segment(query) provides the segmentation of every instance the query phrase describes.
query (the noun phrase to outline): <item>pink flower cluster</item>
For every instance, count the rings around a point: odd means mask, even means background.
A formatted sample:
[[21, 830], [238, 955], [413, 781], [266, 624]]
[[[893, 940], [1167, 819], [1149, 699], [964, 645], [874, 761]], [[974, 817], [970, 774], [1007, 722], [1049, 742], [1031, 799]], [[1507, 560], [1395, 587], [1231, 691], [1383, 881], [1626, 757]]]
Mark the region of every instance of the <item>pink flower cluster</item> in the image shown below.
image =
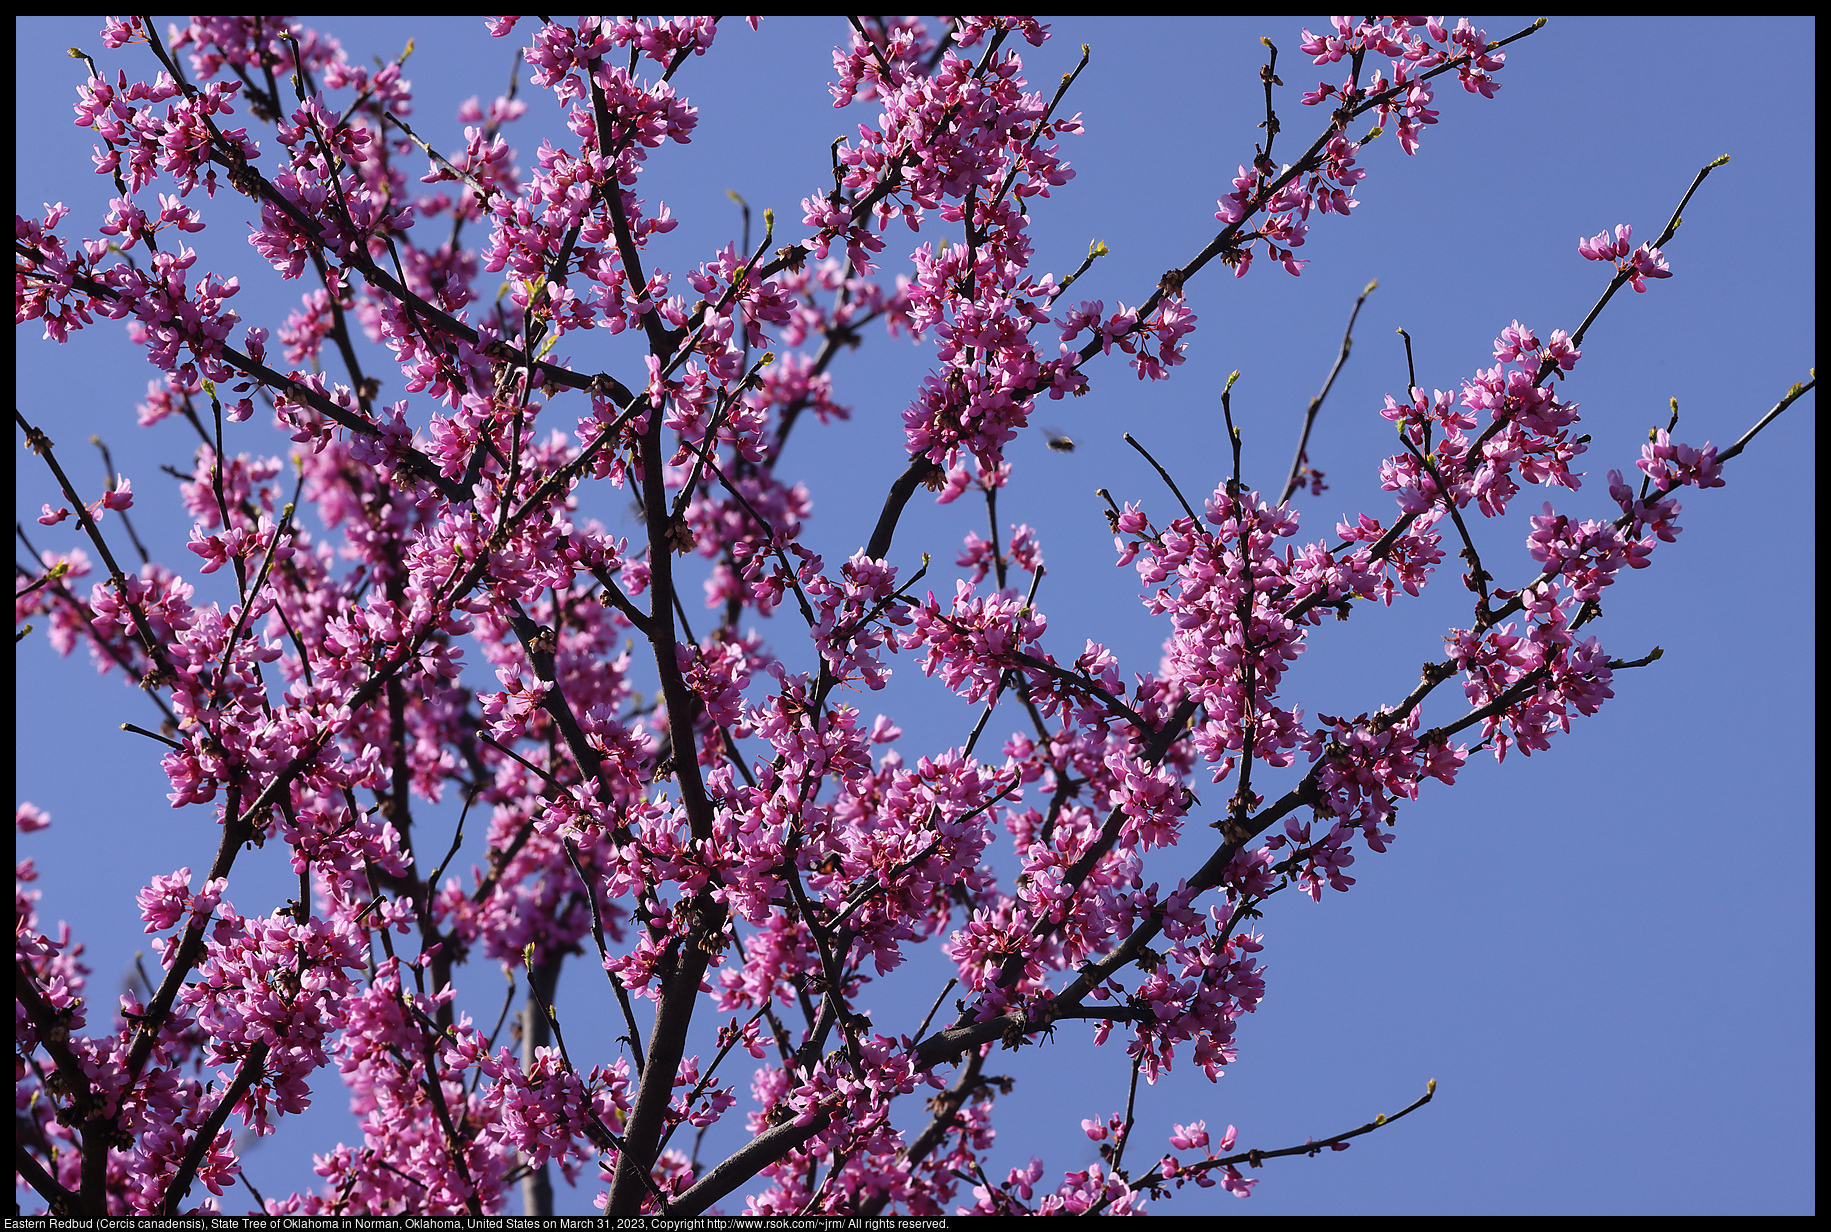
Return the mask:
[[[1450, 32], [1436, 18], [1398, 17], [1356, 23], [1347, 16], [1332, 18], [1335, 34], [1318, 37], [1306, 29], [1300, 49], [1319, 65], [1350, 59], [1354, 72], [1339, 86], [1323, 82], [1301, 99], [1306, 106], [1337, 99], [1330, 133], [1311, 156], [1280, 169], [1271, 162], [1268, 144], [1251, 166], [1239, 166], [1232, 193], [1219, 199], [1215, 217], [1233, 231], [1263, 212], [1263, 220], [1223, 255], [1237, 276], [1244, 276], [1254, 259], [1250, 241], [1262, 240], [1268, 258], [1296, 276], [1308, 262], [1297, 260], [1293, 251], [1304, 244], [1311, 210], [1346, 215], [1358, 204], [1352, 193], [1366, 173], [1355, 165], [1362, 144], [1349, 140], [1344, 127], [1350, 118], [1370, 109], [1377, 110], [1382, 126], [1396, 117], [1396, 133], [1407, 155], [1416, 152], [1423, 127], [1437, 122], [1429, 79], [1454, 66], [1465, 89], [1490, 98], [1499, 87], [1491, 75], [1504, 66], [1505, 54], [1491, 52], [1485, 34], [1462, 19]], [[1370, 52], [1391, 59], [1392, 78], [1377, 71], [1365, 82], [1359, 80], [1363, 57]]]
[[1646, 278], [1662, 279], [1672, 277], [1668, 263], [1659, 249], [1645, 243], [1630, 250], [1632, 229], [1627, 223], [1615, 227], [1613, 239], [1605, 232], [1579, 241], [1578, 250], [1585, 258], [1597, 261], [1612, 261], [1637, 292], [1646, 292]]

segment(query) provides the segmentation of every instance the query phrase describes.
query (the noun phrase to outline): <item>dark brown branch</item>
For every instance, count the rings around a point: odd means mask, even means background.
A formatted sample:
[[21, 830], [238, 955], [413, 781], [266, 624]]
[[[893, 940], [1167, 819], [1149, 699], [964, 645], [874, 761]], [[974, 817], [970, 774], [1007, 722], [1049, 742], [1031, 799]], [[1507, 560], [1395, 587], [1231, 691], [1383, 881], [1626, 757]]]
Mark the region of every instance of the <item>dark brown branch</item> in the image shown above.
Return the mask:
[[879, 519], [867, 544], [864, 554], [871, 559], [882, 560], [886, 558], [903, 508], [919, 486], [938, 483], [944, 474], [939, 466], [925, 458], [912, 458], [904, 472], [893, 482]]
[[823, 1107], [804, 1124], [788, 1121], [765, 1130], [711, 1169], [684, 1193], [666, 1206], [664, 1214], [670, 1218], [696, 1215], [738, 1188], [763, 1168], [787, 1155], [826, 1129], [831, 1121], [831, 1112]]
[[[1257, 1169], [1267, 1159], [1299, 1155], [1314, 1156], [1326, 1149], [1339, 1149], [1350, 1140], [1390, 1125], [1432, 1101], [1436, 1087], [1436, 1079], [1428, 1081], [1425, 1095], [1391, 1116], [1383, 1114], [1357, 1128], [1320, 1140], [1312, 1140], [1300, 1145], [1272, 1150], [1255, 1149], [1206, 1160], [1179, 1169], [1178, 1176], [1202, 1173], [1217, 1168], [1230, 1168], [1240, 1162]], [[1163, 1175], [1160, 1164], [1149, 1173], [1130, 1185], [1132, 1189], [1155, 1189], [1170, 1178]], [[1108, 1198], [1083, 1213], [1090, 1216], [1101, 1214], [1113, 1199]]]
[[1287, 503], [1300, 485], [1302, 475], [1308, 460], [1307, 447], [1313, 426], [1323, 403], [1349, 357], [1352, 347], [1352, 331], [1359, 312], [1366, 299], [1378, 285], [1377, 279], [1368, 283], [1356, 301], [1345, 329], [1339, 353], [1320, 390], [1311, 400], [1308, 406], [1290, 472], [1278, 503], [1281, 507]]
[[255, 1043], [243, 1061], [231, 1083], [209, 1115], [193, 1136], [179, 1167], [168, 1186], [161, 1203], [161, 1213], [168, 1217], [180, 1214], [180, 1206], [188, 1192], [205, 1155], [213, 1145], [219, 1132], [236, 1105], [259, 1078], [263, 1077], [269, 1046], [265, 1041]]

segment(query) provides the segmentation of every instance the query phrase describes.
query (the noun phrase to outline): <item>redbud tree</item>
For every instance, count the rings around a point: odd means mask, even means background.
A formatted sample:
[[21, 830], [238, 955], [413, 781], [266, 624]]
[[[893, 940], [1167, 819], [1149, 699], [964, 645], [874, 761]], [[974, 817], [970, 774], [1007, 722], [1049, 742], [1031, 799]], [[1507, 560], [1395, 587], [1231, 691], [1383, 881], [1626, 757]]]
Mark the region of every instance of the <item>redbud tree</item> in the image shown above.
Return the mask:
[[[1728, 505], [1739, 482], [1782, 492], [1802, 455], [1810, 341], [1778, 355], [1698, 303], [1635, 325], [1684, 284], [1689, 254], [1810, 271], [1809, 232], [1749, 238], [1704, 208], [1739, 163], [1660, 164], [1624, 137], [1605, 174], [1563, 175], [1555, 128], [1584, 118], [1504, 111], [1546, 37], [1531, 24], [1343, 18], [1242, 45], [1224, 96], [1165, 107], [1153, 75], [1189, 62], [1177, 30], [1147, 31], [1125, 77], [1102, 76], [1100, 38], [1003, 17], [791, 26], [799, 61], [735, 18], [471, 25], [500, 74], [437, 93], [398, 44], [374, 61], [301, 24], [225, 17], [159, 31], [109, 21], [65, 64], [93, 184], [41, 205], [23, 168], [15, 250], [21, 377], [21, 653], [86, 656], [110, 686], [91, 709], [126, 728], [52, 761], [22, 734], [21, 847], [64, 836], [82, 856], [20, 865], [16, 963], [18, 1177], [31, 1208], [70, 1214], [556, 1211], [854, 1213], [1201, 1211], [1252, 1193], [1283, 1156], [1325, 1153], [1296, 1189], [1430, 1124], [1435, 1054], [1398, 1038], [1441, 975], [1508, 961], [1510, 943], [1434, 941], [1515, 879], [1539, 897], [1521, 1039], [1553, 1058], [1596, 1017], [1595, 940], [1562, 913], [1659, 879], [1669, 843], [1735, 850], [1723, 807], [1672, 809], [1724, 777], [1761, 812], [1785, 807], [1756, 757], [1792, 758], [1775, 687], [1752, 712], [1711, 693], [1725, 661], [1811, 662], [1786, 636], [1799, 607], [1760, 591], [1807, 576], [1782, 505]], [[1805, 1020], [1763, 998], [1760, 974], [1676, 930], [1694, 949], [1676, 1032], [1694, 1061], [1717, 1048], [1718, 1014]], [[1452, 242], [1444, 185], [1379, 212], [1442, 147], [1472, 213], [1547, 186], [1571, 219], [1483, 246]], [[1653, 897], [1701, 934], [1783, 873], [1734, 856]], [[1131, 158], [1102, 219], [1070, 213], [1106, 110]], [[1714, 597], [1736, 612], [1735, 636], [1677, 663], [1658, 642]], [[1280, 981], [1328, 972], [1305, 1048], [1278, 1042]], [[118, 342], [125, 323], [137, 384], [98, 397], [71, 356]], [[1609, 715], [1676, 676], [1658, 734], [1623, 751]], [[21, 690], [22, 731], [80, 708], [67, 663], [55, 689]], [[244, 1168], [295, 1122], [315, 1175]], [[1354, 905], [1390, 892], [1433, 901], [1441, 915], [1372, 921]], [[1238, 1104], [1258, 1052], [1297, 1069]], [[1702, 568], [1683, 558], [1719, 508], [1731, 524]], [[1588, 776], [1557, 763], [1590, 729], [1605, 734]], [[71, 777], [136, 787], [70, 810]], [[1450, 857], [1397, 886], [1409, 850]]]

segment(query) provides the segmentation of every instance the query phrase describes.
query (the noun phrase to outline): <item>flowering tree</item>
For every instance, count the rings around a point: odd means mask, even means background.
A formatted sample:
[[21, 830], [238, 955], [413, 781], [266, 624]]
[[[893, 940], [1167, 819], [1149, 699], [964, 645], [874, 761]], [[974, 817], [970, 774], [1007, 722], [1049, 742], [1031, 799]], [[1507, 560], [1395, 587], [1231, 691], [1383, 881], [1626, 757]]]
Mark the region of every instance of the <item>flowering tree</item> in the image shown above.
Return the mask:
[[[1190, 354], [1198, 285], [1303, 271], [1309, 229], [1349, 228], [1373, 135], [1409, 154], [1497, 91], [1507, 43], [1463, 24], [1347, 21], [1264, 53], [1262, 133], [1216, 190], [1210, 241], [1105, 301], [1085, 297], [1105, 245], [1055, 271], [1030, 236], [1069, 185], [1080, 56], [1039, 92], [1024, 82], [1047, 32], [1027, 19], [857, 26], [833, 56], [832, 98], [862, 121], [793, 211], [763, 212], [731, 243], [683, 255], [646, 168], [695, 135], [692, 75], [744, 37], [706, 19], [490, 29], [522, 46], [528, 87], [469, 110], [461, 147], [419, 133], [400, 63], [361, 68], [323, 37], [270, 22], [218, 18], [150, 43], [136, 23], [110, 25], [78, 107], [118, 196], [93, 236], [57, 208], [18, 218], [16, 314], [56, 339], [121, 318], [160, 374], [140, 413], [200, 442], [179, 487], [195, 562], [135, 565], [118, 539], [154, 475], [85, 489], [57, 420], [21, 409], [22, 439], [58, 487], [29, 528], [33, 566], [21, 572], [20, 616], [146, 689], [173, 806], [206, 805], [220, 832], [210, 866], [150, 869], [137, 903], [160, 960], [108, 1025], [89, 1013], [76, 946], [19, 904], [20, 1178], [60, 1213], [176, 1212], [213, 1206], [238, 1174], [237, 1127], [265, 1137], [345, 1073], [362, 1136], [319, 1160], [320, 1189], [265, 1201], [272, 1212], [486, 1211], [549, 1204], [548, 1167], [596, 1185], [609, 1212], [792, 1211], [1128, 1211], [1189, 1185], [1248, 1194], [1266, 1157], [1341, 1147], [1396, 1115], [1318, 1140], [1249, 1144], [1199, 1115], [1152, 1125], [1133, 1101], [1179, 1063], [1218, 1080], [1261, 997], [1265, 901], [1348, 889], [1357, 855], [1393, 842], [1396, 805], [1471, 774], [1470, 755], [1532, 756], [1658, 653], [1613, 657], [1594, 636], [1603, 591], [1677, 536], [1680, 487], [1716, 488], [1755, 430], [1811, 387], [1779, 388], [1730, 445], [1692, 445], [1666, 415], [1638, 457], [1609, 458], [1607, 516], [1565, 514], [1589, 445], [1570, 392], [1597, 314], [1669, 278], [1683, 184], [1664, 230], [1610, 228], [1576, 245], [1597, 279], [1566, 331], [1497, 321], [1491, 353], [1402, 371], [1379, 410], [1393, 436], [1377, 484], [1393, 500], [1305, 534], [1296, 511], [1360, 459], [1323, 462], [1319, 395], [1288, 434], [1296, 459], [1258, 485], [1232, 375], [1209, 390], [1228, 451], [1199, 463], [1127, 437], [1161, 481], [1101, 496], [1120, 563], [1158, 622], [1159, 658], [1051, 633], [1042, 530], [1009, 521], [1030, 439], [1076, 448], [1042, 421], [1104, 391], [1169, 379]], [[899, 448], [840, 554], [815, 550], [813, 499], [878, 471], [803, 471], [790, 448], [848, 414], [836, 373], [877, 325], [931, 347], [903, 403]], [[1047, 1052], [1084, 1031], [1128, 1080], [1124, 1102], [1083, 1122], [1100, 1158], [1079, 1170], [988, 1162], [1006, 1050]], [[1439, 565], [1461, 574], [1466, 596], [1416, 685], [1324, 713], [1289, 696], [1301, 651], [1414, 602]], [[243, 322], [242, 284], [194, 255], [235, 202], [291, 303], [270, 321]], [[965, 700], [964, 721], [920, 745], [874, 703], [897, 667]], [[613, 1029], [583, 1036], [557, 983], [567, 957], [599, 961]], [[921, 499], [976, 510], [964, 541], [905, 543]], [[530, 106], [565, 123], [525, 166], [508, 142]], [[284, 852], [292, 883], [258, 908], [231, 887]], [[470, 979], [492, 963], [519, 989], [513, 1030]], [[1293, 63], [1327, 66], [1295, 117], [1278, 88]]]

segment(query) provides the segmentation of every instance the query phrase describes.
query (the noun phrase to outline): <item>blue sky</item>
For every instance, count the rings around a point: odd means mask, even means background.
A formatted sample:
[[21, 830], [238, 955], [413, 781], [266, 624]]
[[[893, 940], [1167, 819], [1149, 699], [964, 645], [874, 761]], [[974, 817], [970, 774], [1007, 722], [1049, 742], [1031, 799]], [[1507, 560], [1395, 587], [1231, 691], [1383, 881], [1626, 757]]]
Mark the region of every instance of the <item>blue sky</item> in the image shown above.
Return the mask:
[[[1240, 1025], [1240, 1061], [1214, 1086], [1182, 1064], [1142, 1099], [1134, 1162], [1162, 1150], [1172, 1122], [1237, 1123], [1243, 1145], [1275, 1148], [1336, 1133], [1402, 1107], [1438, 1078], [1434, 1104], [1342, 1153], [1270, 1163], [1246, 1206], [1216, 1190], [1183, 1190], [1164, 1213], [1803, 1213], [1813, 1209], [1813, 400], [1808, 396], [1725, 469], [1726, 488], [1684, 496], [1683, 535], [1607, 595], [1598, 635], [1622, 659], [1664, 647], [1663, 661], [1616, 677], [1616, 699], [1537, 757], [1474, 761], [1455, 790], [1433, 786], [1401, 813], [1390, 853], [1362, 856], [1353, 893], [1272, 900], [1263, 923], [1268, 999]], [[1354, 295], [1378, 278], [1309, 451], [1331, 490], [1298, 500], [1307, 541], [1357, 511], [1391, 516], [1376, 473], [1392, 437], [1376, 409], [1407, 380], [1397, 327], [1413, 337], [1420, 385], [1454, 389], [1513, 318], [1541, 331], [1576, 327], [1607, 273], [1576, 255], [1576, 240], [1624, 221], [1652, 240], [1700, 166], [1727, 152], [1666, 249], [1675, 277], [1610, 304], [1564, 392], [1584, 404], [1590, 481], [1559, 510], [1606, 517], [1606, 470], [1627, 469], [1676, 396], [1682, 440], [1728, 445], [1815, 364], [1814, 22], [1560, 19], [1513, 47], [1494, 101], [1439, 88], [1440, 121], [1409, 160], [1390, 138], [1369, 145], [1354, 216], [1314, 218], [1301, 279], [1262, 262], [1238, 282], [1214, 265], [1187, 287], [1199, 324], [1173, 381], [1141, 385], [1116, 358], [1094, 365], [1089, 396], [1043, 406], [1034, 418], [1081, 443], [1071, 456], [1020, 439], [1000, 520], [1037, 526], [1050, 573], [1038, 597], [1058, 656], [1096, 637], [1131, 671], [1154, 670], [1163, 631], [1137, 604], [1135, 574], [1116, 569], [1095, 487], [1163, 514], [1172, 498], [1118, 437], [1129, 430], [1166, 462], [1192, 500], [1227, 469], [1217, 390], [1232, 369], [1249, 485], [1281, 481], [1304, 408], [1333, 360]], [[1043, 49], [1023, 49], [1032, 88], [1050, 89], [1090, 43], [1092, 59], [1069, 101], [1088, 131], [1061, 144], [1078, 177], [1032, 210], [1037, 269], [1071, 270], [1095, 238], [1111, 248], [1075, 293], [1134, 305], [1215, 233], [1214, 203], [1259, 137], [1261, 34], [1279, 44], [1281, 151], [1303, 149], [1323, 120], [1295, 99], [1325, 74], [1296, 51], [1310, 19], [1057, 20]], [[156, 721], [144, 699], [32, 635], [18, 646], [18, 796], [50, 811], [54, 826], [19, 843], [39, 863], [44, 927], [66, 918], [88, 950], [97, 1018], [144, 940], [132, 896], [153, 874], [207, 866], [216, 838], [208, 809], [169, 810], [156, 747], [117, 726]], [[835, 21], [767, 19], [755, 35], [734, 20], [676, 82], [701, 115], [693, 144], [656, 152], [640, 192], [683, 220], [652, 261], [688, 269], [738, 234], [733, 189], [795, 237], [799, 200], [822, 185], [830, 140], [877, 116], [868, 105], [837, 115], [826, 92]], [[191, 446], [175, 425], [133, 426], [152, 368], [105, 322], [56, 350], [33, 325], [17, 329], [17, 406], [49, 432], [78, 482], [100, 483], [89, 433], [103, 435], [140, 496], [133, 517], [156, 557], [186, 570], [185, 529], [160, 463], [188, 470]], [[900, 416], [929, 352], [877, 335], [833, 369], [851, 421], [797, 434], [784, 465], [803, 473], [816, 501], [810, 540], [833, 563], [856, 550], [902, 460]], [[108, 70], [150, 75], [144, 49], [105, 53], [93, 18], [18, 21], [16, 209], [65, 200], [81, 235], [111, 195], [71, 122], [79, 45]], [[1468, 612], [1453, 574], [1415, 601], [1317, 629], [1285, 692], [1308, 713], [1359, 713], [1399, 699]], [[988, 1069], [1018, 1078], [998, 1106], [993, 1175], [1042, 1155], [1054, 1178], [1095, 1158], [1078, 1122], [1124, 1108], [1126, 1064], [1118, 1046], [1096, 1051], [1065, 1027], [1052, 1048], [995, 1055]], [[503, 91], [511, 51], [477, 20], [304, 19], [365, 60], [414, 40], [415, 128], [450, 149], [460, 101]], [[249, 1175], [268, 1197], [313, 1184], [306, 1157], [351, 1134], [339, 1085], [325, 1073], [314, 1110], [245, 1156]], [[908, 757], [962, 742], [973, 717], [903, 656], [887, 693], [855, 700], [902, 722]], [[297, 293], [251, 257], [235, 202], [218, 200], [204, 261], [243, 278], [243, 318], [276, 327]], [[910, 506], [890, 559], [906, 572], [931, 552], [944, 594], [962, 535], [985, 518], [962, 503]], [[1508, 521], [1476, 531], [1501, 586], [1532, 577], [1523, 518], [1543, 498], [1525, 492]], [[288, 895], [283, 851], [241, 858], [228, 895], [244, 914], [273, 910]], [[18, 513], [37, 548], [69, 547], [76, 532], [30, 521], [53, 493], [38, 461], [17, 451]], [[609, 998], [582, 966], [560, 984], [561, 1021], [587, 1024]], [[911, 1032], [940, 984], [925, 974], [879, 1012], [886, 1029]], [[523, 80], [532, 114], [510, 133], [528, 167], [541, 135], [567, 136]], [[595, 337], [573, 348], [579, 365], [640, 373], [636, 353]], [[496, 972], [472, 967], [462, 1003], [492, 1021], [503, 990]], [[1149, 866], [1170, 885], [1206, 857], [1196, 828], [1190, 846]], [[890, 231], [885, 270], [924, 239]], [[238, 449], [282, 450], [256, 419]], [[806, 655], [779, 621], [763, 629], [782, 653]], [[560, 1189], [561, 1210], [588, 1211], [589, 1192]], [[1531, 19], [1478, 18], [1494, 38]]]

